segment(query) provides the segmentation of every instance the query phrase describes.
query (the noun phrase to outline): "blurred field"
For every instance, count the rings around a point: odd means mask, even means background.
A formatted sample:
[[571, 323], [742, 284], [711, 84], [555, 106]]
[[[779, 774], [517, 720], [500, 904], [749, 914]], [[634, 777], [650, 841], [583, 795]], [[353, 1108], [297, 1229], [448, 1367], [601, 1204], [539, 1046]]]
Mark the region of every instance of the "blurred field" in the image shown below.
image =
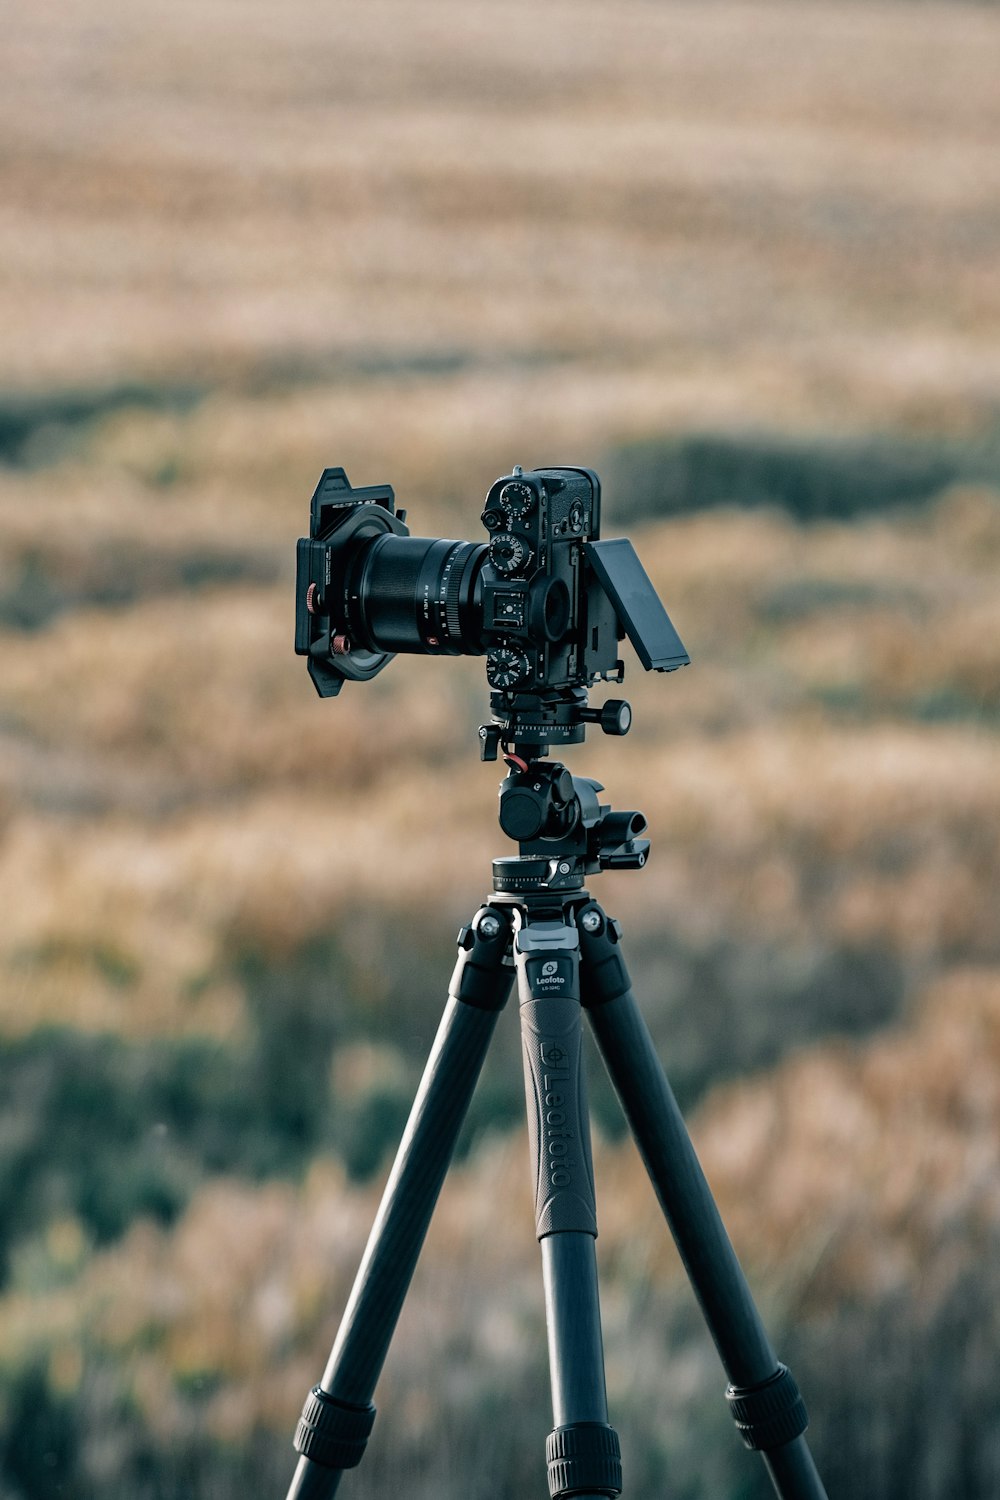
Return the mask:
[[[775, 1337], [803, 1383], [832, 1500], [984, 1500], [1000, 1491], [997, 1145], [1000, 820], [1000, 14], [969, 4], [514, 3], [151, 4], [98, 0], [71, 13], [49, 1], [3, 11], [0, 110], [0, 881], [0, 1415], [1, 1500], [228, 1500], [287, 1484], [296, 1410], [321, 1369], [443, 999], [456, 929], [486, 892], [494, 853], [496, 768], [479, 764], [475, 731], [488, 706], [481, 661], [399, 659], [373, 683], [321, 704], [291, 650], [293, 545], [322, 467], [342, 463], [356, 484], [391, 481], [416, 533], [475, 537], [486, 487], [514, 463], [590, 463], [605, 476], [606, 534], [628, 529], [693, 655], [691, 669], [662, 679], [628, 666], [633, 733], [572, 751], [571, 766], [650, 818], [654, 855], [642, 875], [604, 876], [596, 893], [624, 921], [636, 985]], [[374, 1442], [347, 1495], [540, 1493], [547, 1399], [540, 1289], [529, 1214], [516, 1023], [505, 1018], [384, 1379]], [[727, 1430], [721, 1377], [604, 1082], [594, 1078], [609, 1386], [630, 1492], [763, 1500], [764, 1480]]]
[[[720, 1092], [695, 1132], [699, 1149], [772, 1324], [823, 1401], [815, 1413], [816, 1438], [832, 1494], [891, 1493], [901, 1470], [917, 1495], [943, 1494], [959, 1473], [966, 1492], [990, 1494], [997, 1479], [997, 1425], [990, 1397], [996, 1365], [992, 1308], [997, 1295], [998, 1198], [1000, 987], [995, 973], [965, 969], [934, 990], [912, 1030], [864, 1048], [817, 1046], [767, 1077]], [[212, 1474], [216, 1493], [237, 1493], [249, 1483], [279, 1492], [288, 1479], [270, 1432], [295, 1421], [306, 1388], [328, 1353], [332, 1309], [344, 1303], [376, 1204], [375, 1193], [350, 1188], [332, 1162], [316, 1162], [302, 1185], [250, 1190], [230, 1179], [202, 1191], [173, 1235], [143, 1225], [77, 1275], [82, 1248], [64, 1223], [48, 1233], [48, 1285], [24, 1285], [0, 1306], [7, 1361], [33, 1367], [49, 1390], [48, 1407], [30, 1415], [38, 1439], [75, 1403], [81, 1433], [118, 1423], [118, 1471], [139, 1485], [153, 1448], [167, 1493], [178, 1491], [193, 1468]], [[535, 1455], [544, 1435], [547, 1389], [539, 1332], [541, 1293], [524, 1184], [524, 1142], [492, 1141], [446, 1190], [384, 1380], [380, 1438], [351, 1482], [366, 1497], [402, 1483], [428, 1496], [444, 1481], [491, 1494], [498, 1469], [505, 1489], [537, 1487]], [[610, 1399], [630, 1457], [629, 1481], [641, 1491], [668, 1480], [681, 1494], [748, 1493], [746, 1463], [730, 1439], [715, 1351], [693, 1316], [686, 1285], [633, 1150], [603, 1147], [595, 1161], [603, 1202], [600, 1254]], [[921, 1430], [943, 1384], [953, 1404], [933, 1449]]]
[[996, 32], [992, 12], [968, 7], [717, 5], [471, 5], [432, 0], [413, 18], [398, 0], [317, 8], [311, 3], [154, 7], [101, 0], [72, 22], [57, 5], [40, 4], [12, 27], [4, 104], [4, 198], [12, 293], [6, 315], [9, 375], [34, 382], [206, 369], [270, 357], [479, 355], [679, 358], [710, 367], [723, 355], [845, 383], [861, 364], [874, 384], [922, 381], [951, 389], [993, 400], [997, 159]]

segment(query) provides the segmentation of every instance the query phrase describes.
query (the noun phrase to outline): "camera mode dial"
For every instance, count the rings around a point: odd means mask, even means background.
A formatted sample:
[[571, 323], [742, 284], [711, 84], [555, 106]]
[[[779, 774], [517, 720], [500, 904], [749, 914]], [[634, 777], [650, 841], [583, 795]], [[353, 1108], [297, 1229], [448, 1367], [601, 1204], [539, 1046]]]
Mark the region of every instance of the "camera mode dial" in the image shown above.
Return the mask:
[[530, 674], [530, 663], [527, 653], [518, 646], [509, 644], [492, 648], [487, 652], [486, 673], [490, 686], [502, 690], [508, 690], [516, 687], [527, 679]]
[[530, 511], [534, 503], [534, 495], [529, 485], [522, 482], [515, 481], [505, 485], [500, 494], [500, 501], [510, 517], [517, 519], [524, 518]]
[[509, 531], [505, 531], [495, 534], [489, 544], [489, 555], [490, 561], [498, 573], [505, 577], [514, 575], [526, 569], [532, 557], [531, 550], [524, 541]]

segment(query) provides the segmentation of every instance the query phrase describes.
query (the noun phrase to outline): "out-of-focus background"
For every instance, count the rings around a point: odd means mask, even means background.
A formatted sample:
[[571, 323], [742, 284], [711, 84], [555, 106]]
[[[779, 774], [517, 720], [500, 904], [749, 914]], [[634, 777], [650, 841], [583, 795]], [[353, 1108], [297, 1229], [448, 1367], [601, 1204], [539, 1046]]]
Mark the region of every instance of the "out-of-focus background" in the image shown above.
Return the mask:
[[[654, 853], [644, 873], [602, 878], [596, 893], [623, 920], [636, 986], [776, 1344], [801, 1379], [813, 1416], [810, 1439], [834, 1500], [985, 1500], [1000, 1493], [1000, 270], [1000, 11], [966, 4], [419, 0], [175, 0], [3, 5], [0, 117], [0, 1049], [0, 1494], [4, 1500], [230, 1500], [283, 1494], [294, 1463], [289, 1437], [306, 1391], [321, 1372], [452, 970], [454, 933], [488, 890], [498, 773], [476, 755], [488, 695], [481, 660], [399, 658], [374, 682], [321, 703], [292, 652], [293, 553], [318, 473], [340, 463], [356, 484], [392, 482], [416, 533], [474, 538], [487, 485], [517, 462], [594, 465], [605, 480], [605, 533], [630, 532], [693, 657], [692, 668], [664, 679], [628, 668], [634, 732], [570, 751], [571, 765], [650, 818]], [[533, 1234], [515, 1016], [501, 1027], [381, 1384], [375, 1437], [343, 1494], [510, 1498], [543, 1493], [548, 1404], [538, 1253]], [[593, 1081], [609, 1393], [631, 1495], [764, 1500], [766, 1477], [730, 1429], [718, 1364], [606, 1084]]]

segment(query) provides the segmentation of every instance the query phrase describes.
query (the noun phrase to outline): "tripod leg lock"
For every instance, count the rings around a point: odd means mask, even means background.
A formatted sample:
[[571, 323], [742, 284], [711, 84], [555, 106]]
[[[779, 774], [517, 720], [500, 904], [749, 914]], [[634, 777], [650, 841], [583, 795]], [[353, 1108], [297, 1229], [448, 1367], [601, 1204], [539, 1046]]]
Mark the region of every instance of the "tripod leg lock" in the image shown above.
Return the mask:
[[294, 1446], [297, 1452], [328, 1468], [343, 1470], [357, 1466], [360, 1462], [375, 1420], [375, 1406], [360, 1407], [347, 1405], [316, 1385], [307, 1398], [295, 1433]]
[[622, 1491], [622, 1470], [618, 1434], [608, 1423], [580, 1422], [558, 1427], [548, 1436], [546, 1447], [549, 1492], [553, 1500], [574, 1495], [602, 1495], [616, 1498]]
[[607, 917], [597, 902], [592, 902], [576, 911], [576, 920], [580, 933], [581, 955], [581, 1003], [587, 1010], [617, 998], [631, 990], [631, 981], [620, 947], [622, 931], [617, 919]]
[[796, 1383], [788, 1368], [779, 1363], [777, 1373], [762, 1385], [750, 1388], [727, 1387], [726, 1395], [731, 1413], [746, 1447], [752, 1450], [768, 1450], [782, 1446], [800, 1436], [808, 1426], [807, 1412]]
[[512, 980], [510, 969], [504, 965], [511, 938], [510, 917], [502, 908], [486, 906], [478, 911], [471, 924], [461, 929], [458, 938], [458, 956], [449, 991], [452, 997], [477, 1009], [500, 1011], [506, 1003]]

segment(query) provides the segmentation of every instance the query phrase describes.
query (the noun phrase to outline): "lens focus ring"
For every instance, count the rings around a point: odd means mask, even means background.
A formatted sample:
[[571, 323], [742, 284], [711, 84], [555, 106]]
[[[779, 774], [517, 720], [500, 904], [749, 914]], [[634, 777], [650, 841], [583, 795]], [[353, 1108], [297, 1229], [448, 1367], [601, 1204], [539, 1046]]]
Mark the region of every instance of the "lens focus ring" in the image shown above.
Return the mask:
[[463, 585], [467, 566], [472, 556], [480, 550], [475, 543], [457, 542], [446, 559], [443, 571], [445, 575], [445, 627], [447, 638], [451, 643], [461, 643], [462, 635], [461, 607], [463, 596]]

